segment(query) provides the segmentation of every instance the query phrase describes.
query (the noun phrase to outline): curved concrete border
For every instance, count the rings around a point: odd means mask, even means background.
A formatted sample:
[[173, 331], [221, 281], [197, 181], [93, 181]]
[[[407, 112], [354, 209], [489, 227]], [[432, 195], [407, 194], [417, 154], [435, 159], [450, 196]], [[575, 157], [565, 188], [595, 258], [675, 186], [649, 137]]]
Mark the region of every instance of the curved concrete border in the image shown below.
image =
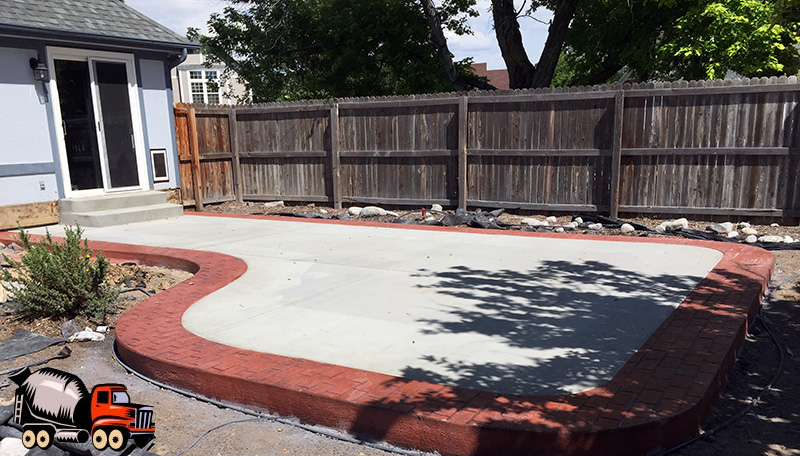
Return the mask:
[[[609, 382], [595, 389], [571, 395], [549, 396], [500, 395], [400, 378], [345, 367], [239, 349], [202, 339], [181, 327], [181, 314], [198, 300], [243, 275], [247, 266], [239, 259], [215, 253], [92, 242], [89, 247], [102, 251], [110, 259], [176, 267], [194, 272], [195, 277], [141, 303], [122, 318], [115, 331], [121, 359], [147, 376], [209, 397], [259, 407], [308, 422], [364, 434], [402, 446], [455, 455], [492, 454], [532, 454], [599, 455], [643, 454], [656, 448], [668, 448], [696, 434], [709, 415], [714, 401], [724, 384], [774, 268], [775, 258], [770, 252], [744, 245], [669, 239], [568, 235], [466, 229], [460, 231], [494, 235], [530, 236], [693, 245], [716, 249], [725, 256]], [[450, 228], [373, 223], [368, 225], [394, 228], [455, 231]], [[364, 223], [312, 220], [308, 223]], [[0, 233], [0, 241], [11, 241], [10, 233]], [[246, 216], [250, 218], [285, 220], [277, 217]]]

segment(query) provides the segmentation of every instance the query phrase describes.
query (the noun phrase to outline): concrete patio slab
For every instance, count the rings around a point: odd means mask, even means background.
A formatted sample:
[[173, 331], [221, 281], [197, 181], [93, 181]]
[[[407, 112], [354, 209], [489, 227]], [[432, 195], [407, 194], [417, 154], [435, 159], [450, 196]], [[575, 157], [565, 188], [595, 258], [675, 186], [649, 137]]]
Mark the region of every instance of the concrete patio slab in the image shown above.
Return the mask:
[[183, 314], [182, 325], [197, 336], [238, 348], [334, 364], [394, 376], [504, 394], [534, 395], [575, 393], [600, 386], [610, 380], [724, 255], [718, 251], [702, 247], [662, 244], [639, 244], [592, 240], [497, 236], [476, 233], [406, 230], [360, 225], [309, 224], [304, 222], [188, 216], [182, 218], [85, 230], [89, 239], [166, 247], [187, 248], [228, 254], [244, 260], [249, 270], [238, 280], [196, 303]]
[[[87, 231], [90, 239], [198, 249], [188, 250], [92, 242], [112, 259], [178, 267], [195, 272], [195, 277], [143, 303], [127, 313], [116, 328], [121, 358], [149, 376], [211, 397], [257, 406], [307, 421], [362, 433], [403, 446], [452, 454], [640, 454], [677, 443], [698, 432], [724, 382], [774, 266], [773, 255], [744, 245], [678, 240], [551, 235], [421, 227], [355, 226], [358, 236], [347, 235], [352, 223], [279, 221], [263, 217], [243, 217], [259, 224], [242, 223], [242, 217], [183, 217], [198, 222], [181, 228], [154, 223], [126, 225], [107, 231]], [[315, 361], [313, 355], [298, 357], [239, 347], [268, 343], [271, 348], [293, 350], [303, 346], [339, 361]], [[402, 376], [346, 366], [346, 362], [376, 363], [371, 352], [402, 366]], [[374, 236], [395, 246], [410, 245], [402, 254], [365, 249], [357, 246]], [[193, 313], [202, 308], [225, 324], [201, 325], [189, 332]], [[333, 330], [355, 322], [359, 330], [336, 336]], [[355, 354], [336, 354], [328, 337]], [[435, 234], [434, 250], [422, 248], [427, 234]], [[637, 336], [645, 339], [637, 349], [630, 335], [648, 324]], [[280, 227], [288, 223], [294, 235], [284, 239]], [[570, 253], [564, 242], [573, 242], [581, 253]], [[219, 334], [231, 338], [232, 342], [214, 342]], [[446, 359], [433, 350], [450, 350]], [[235, 252], [235, 258], [212, 250]]]

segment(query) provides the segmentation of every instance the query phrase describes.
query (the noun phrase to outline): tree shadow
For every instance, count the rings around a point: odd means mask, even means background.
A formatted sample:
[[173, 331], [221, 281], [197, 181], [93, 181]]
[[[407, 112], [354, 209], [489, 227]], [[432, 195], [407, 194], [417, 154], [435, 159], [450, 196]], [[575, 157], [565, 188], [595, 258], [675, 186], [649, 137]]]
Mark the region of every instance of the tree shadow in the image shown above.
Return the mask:
[[576, 263], [558, 260], [545, 260], [539, 268], [526, 271], [492, 271], [459, 266], [440, 272], [421, 270], [418, 276], [433, 284], [419, 286], [456, 299], [439, 318], [421, 319], [427, 335], [466, 335], [476, 345], [460, 347], [464, 355], [459, 359], [430, 352], [420, 357], [420, 362], [403, 369], [402, 377], [411, 379], [496, 393], [526, 395], [569, 394], [599, 386], [610, 379], [703, 277], [663, 275], [648, 276], [598, 261]]

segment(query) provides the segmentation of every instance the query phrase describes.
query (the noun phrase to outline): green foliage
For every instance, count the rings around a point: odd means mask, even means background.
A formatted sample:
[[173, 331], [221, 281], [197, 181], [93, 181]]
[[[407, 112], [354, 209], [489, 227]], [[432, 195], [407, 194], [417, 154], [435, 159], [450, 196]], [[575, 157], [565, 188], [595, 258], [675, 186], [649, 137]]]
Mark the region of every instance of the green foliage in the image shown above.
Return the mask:
[[647, 0], [635, 2], [624, 0], [581, 2], [566, 39], [562, 72], [572, 77], [567, 84], [595, 84], [615, 81], [621, 76], [633, 81], [723, 78], [730, 71], [749, 77], [792, 75], [800, 71], [800, 57], [796, 46], [800, 41], [800, 0], [723, 0], [719, 1], [697, 0]]
[[21, 315], [31, 318], [44, 317], [53, 318], [83, 316], [99, 321], [103, 319], [119, 292], [105, 282], [109, 263], [99, 251], [95, 261], [86, 241], [81, 244], [82, 230], [79, 226], [74, 230], [67, 226], [64, 244], [53, 241], [49, 233], [37, 244], [31, 242], [29, 236], [24, 230], [20, 229], [19, 239], [22, 246], [27, 252], [19, 262], [6, 258], [11, 266], [16, 269], [17, 277], [13, 277], [8, 270], [2, 270], [2, 277], [11, 296], [18, 302]]
[[[222, 62], [237, 73], [240, 79], [253, 94], [253, 101], [279, 101], [315, 98], [422, 93], [452, 90], [441, 61], [430, 41], [430, 30], [420, 4], [415, 0], [265, 0], [257, 2], [242, 0], [230, 0], [231, 5], [221, 14], [213, 14], [208, 22], [210, 34], [202, 37], [196, 30], [190, 31], [190, 38], [199, 39], [209, 60]], [[465, 20], [467, 15], [475, 15], [474, 0], [446, 0], [438, 10], [443, 24], [457, 33], [469, 33]], [[468, 71], [468, 61], [457, 62], [460, 72]]]

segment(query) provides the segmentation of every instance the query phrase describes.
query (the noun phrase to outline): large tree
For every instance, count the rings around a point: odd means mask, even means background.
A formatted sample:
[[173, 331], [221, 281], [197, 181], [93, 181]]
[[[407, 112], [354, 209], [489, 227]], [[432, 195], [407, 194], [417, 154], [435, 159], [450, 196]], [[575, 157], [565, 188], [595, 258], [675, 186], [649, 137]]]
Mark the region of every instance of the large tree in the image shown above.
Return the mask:
[[611, 82], [621, 77], [632, 81], [723, 78], [729, 71], [746, 76], [765, 76], [796, 74], [800, 66], [797, 45], [800, 40], [797, 12], [798, 0], [728, 0], [716, 1], [686, 0], [649, 0], [634, 2], [623, 0], [581, 2], [566, 37], [558, 84], [594, 84]]
[[[233, 70], [251, 91], [256, 101], [436, 92], [452, 90], [452, 85], [436, 49], [431, 43], [429, 25], [420, 3], [412, 0], [263, 0], [259, 1], [229, 0], [233, 5], [220, 14], [213, 14], [208, 23], [210, 31], [208, 36], [193, 35], [203, 44], [203, 51], [213, 59], [224, 63]], [[447, 1], [437, 12], [445, 18], [440, 22], [459, 33], [465, 32], [463, 17], [456, 17], [470, 2]], [[450, 70], [457, 74], [468, 74], [469, 60], [455, 62]]]

